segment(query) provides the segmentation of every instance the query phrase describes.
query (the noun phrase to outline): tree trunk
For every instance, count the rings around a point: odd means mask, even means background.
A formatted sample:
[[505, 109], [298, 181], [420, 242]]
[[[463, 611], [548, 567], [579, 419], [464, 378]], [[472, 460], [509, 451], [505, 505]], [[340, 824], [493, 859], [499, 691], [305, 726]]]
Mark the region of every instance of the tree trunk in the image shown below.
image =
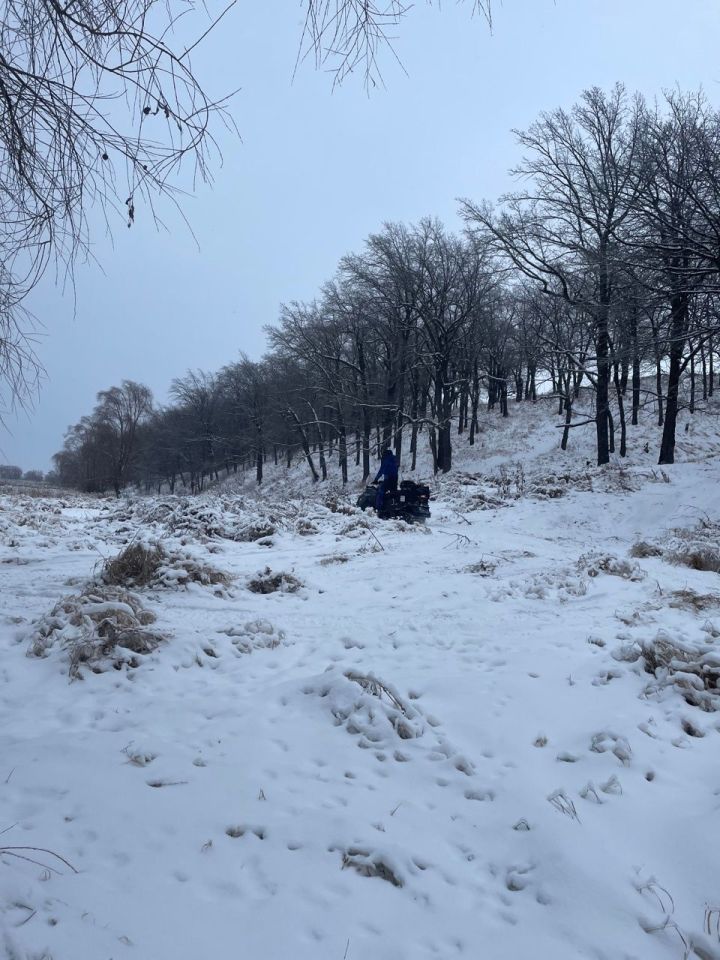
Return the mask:
[[306, 430], [297, 415], [294, 409], [287, 408], [294, 422], [300, 438], [302, 448], [311, 472], [312, 478], [314, 483], [318, 481], [318, 476], [311, 453], [309, 441]]
[[631, 332], [632, 342], [632, 415], [631, 419], [632, 425], [638, 425], [639, 419], [641, 379], [641, 370], [638, 339], [638, 334], [637, 313], [633, 310], [633, 320]]
[[679, 400], [679, 387], [682, 369], [682, 357], [684, 352], [688, 304], [686, 295], [680, 295], [673, 298], [672, 305], [670, 362], [667, 392], [665, 407], [665, 418], [659, 460], [659, 464], [674, 464], [675, 435]]
[[[598, 466], [609, 462], [609, 392], [610, 370], [608, 320], [608, 312], [607, 301], [604, 297], [597, 315], [595, 336], [597, 357], [596, 405], [596, 419], [597, 457]], [[608, 284], [606, 278], [601, 277], [601, 290]]]
[[[627, 377], [625, 374], [624, 389], [622, 376], [618, 376], [618, 365], [615, 363], [615, 384], [617, 397], [620, 422], [620, 456], [624, 458], [627, 452], [627, 428], [624, 403], [624, 398], [627, 387]], [[623, 368], [626, 375], [627, 370], [627, 366], [626, 363]]]
[[347, 435], [344, 419], [340, 410], [338, 408], [338, 425], [339, 437], [338, 441], [339, 459], [339, 464], [341, 471], [342, 482], [345, 486], [348, 481]]
[[713, 344], [713, 338], [710, 336], [708, 347], [709, 358], [708, 371], [709, 380], [708, 393], [708, 397], [712, 397], [714, 392], [714, 357], [713, 353], [714, 349]]
[[690, 387], [689, 410], [691, 414], [695, 414], [695, 391], [696, 387], [695, 382], [695, 359], [694, 352], [691, 347], [690, 364]]
[[571, 391], [571, 378], [569, 372], [565, 379], [565, 393], [564, 400], [565, 420], [561, 443], [561, 448], [564, 452], [567, 449], [572, 418], [573, 397]]

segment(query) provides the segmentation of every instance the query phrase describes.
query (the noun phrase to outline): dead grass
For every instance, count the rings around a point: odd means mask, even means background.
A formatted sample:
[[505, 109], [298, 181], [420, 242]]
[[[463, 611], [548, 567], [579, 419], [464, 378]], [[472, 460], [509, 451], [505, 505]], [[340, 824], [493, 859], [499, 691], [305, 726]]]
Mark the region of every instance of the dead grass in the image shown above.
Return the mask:
[[84, 593], [61, 598], [51, 612], [36, 623], [27, 654], [34, 657], [47, 657], [55, 647], [61, 649], [67, 658], [70, 679], [82, 679], [84, 667], [97, 674], [110, 668], [137, 667], [141, 662], [138, 658], [153, 652], [167, 639], [166, 635], [148, 628], [156, 619], [152, 612], [144, 608], [138, 597], [117, 587], [89, 585]]
[[273, 536], [276, 532], [276, 528], [271, 522], [256, 522], [240, 529], [237, 533], [234, 539], [240, 542], [253, 542]]
[[639, 541], [632, 546], [629, 553], [631, 557], [642, 559], [662, 556], [663, 550], [658, 546], [645, 541]]
[[343, 854], [342, 863], [342, 869], [350, 868], [362, 876], [367, 877], [378, 877], [396, 887], [403, 887], [403, 881], [382, 856], [359, 848], [351, 847]]
[[653, 693], [667, 686], [674, 686], [683, 697], [687, 703], [708, 712], [720, 711], [720, 652], [714, 644], [709, 643], [703, 648], [694, 648], [673, 640], [667, 633], [661, 631], [654, 640], [644, 642], [642, 648], [645, 670], [656, 678], [657, 683], [651, 684], [646, 693]]
[[713, 544], [696, 544], [677, 549], [667, 555], [667, 559], [672, 563], [686, 566], [694, 570], [720, 573], [720, 546]]
[[638, 582], [646, 577], [645, 571], [637, 564], [610, 554], [605, 554], [590, 552], [578, 558], [578, 567], [587, 573], [589, 577], [596, 577], [601, 574], [616, 576], [629, 581]]
[[468, 565], [465, 569], [466, 572], [484, 577], [491, 577], [497, 569], [498, 563], [494, 561], [481, 559], [481, 560], [475, 563]]
[[690, 609], [696, 612], [700, 612], [720, 606], [720, 595], [712, 594], [701, 594], [688, 588], [680, 590], [674, 591], [670, 594], [669, 605], [670, 607], [682, 609]]
[[694, 529], [675, 529], [673, 537], [667, 547], [663, 552], [663, 558], [671, 563], [688, 567], [695, 570], [720, 573], [720, 523], [704, 518]]
[[248, 582], [248, 589], [254, 593], [263, 594], [268, 594], [276, 592], [291, 593], [296, 593], [303, 585], [301, 581], [292, 574], [285, 572], [280, 572], [274, 573], [268, 566], [262, 572]]
[[230, 575], [210, 565], [201, 563], [189, 554], [176, 551], [168, 552], [159, 544], [132, 543], [115, 557], [104, 562], [100, 576], [101, 581], [110, 586], [135, 589], [149, 586], [162, 587], [186, 586], [190, 583], [198, 583], [205, 586], [228, 586], [233, 579]]
[[166, 559], [166, 555], [163, 549], [158, 545], [146, 545], [142, 543], [132, 543], [115, 557], [107, 560], [103, 564], [101, 574], [101, 580], [110, 586], [129, 587], [141, 587], [146, 586], [156, 579], [159, 569]]
[[357, 513], [358, 509], [351, 504], [350, 502], [341, 500], [337, 497], [333, 496], [329, 496], [325, 500], [323, 505], [332, 513], [339, 513], [347, 516], [351, 516]]
[[399, 693], [388, 684], [371, 674], [363, 674], [353, 670], [349, 670], [344, 673], [347, 679], [357, 684], [367, 693], [379, 699], [388, 701], [392, 709], [388, 717], [399, 738], [407, 740], [416, 738], [422, 734], [422, 727], [416, 722], [417, 714], [414, 708], [403, 700]]

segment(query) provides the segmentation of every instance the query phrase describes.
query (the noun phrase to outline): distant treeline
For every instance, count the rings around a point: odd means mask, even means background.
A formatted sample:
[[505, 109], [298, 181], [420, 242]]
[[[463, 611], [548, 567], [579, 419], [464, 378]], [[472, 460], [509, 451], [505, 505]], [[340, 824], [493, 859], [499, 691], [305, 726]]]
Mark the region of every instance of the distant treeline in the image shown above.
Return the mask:
[[13, 465], [4, 465], [0, 464], [0, 481], [12, 482], [19, 481], [31, 483], [57, 482], [58, 478], [53, 472], [47, 474], [47, 477], [41, 470], [33, 470], [23, 471], [20, 467]]

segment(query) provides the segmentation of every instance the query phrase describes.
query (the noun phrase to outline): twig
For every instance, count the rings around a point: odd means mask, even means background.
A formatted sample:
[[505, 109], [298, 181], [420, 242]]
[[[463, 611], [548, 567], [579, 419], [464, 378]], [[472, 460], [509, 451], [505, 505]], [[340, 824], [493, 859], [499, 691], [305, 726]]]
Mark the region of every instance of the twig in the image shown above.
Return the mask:
[[370, 535], [377, 543], [384, 552], [384, 548], [382, 544], [378, 538], [372, 530], [368, 527], [368, 531]]
[[[23, 920], [20, 923], [16, 924], [16, 928], [21, 927], [27, 923], [37, 914], [37, 910], [33, 908], [29, 915]], [[24, 909], [32, 909], [28, 907], [24, 907]]]
[[29, 851], [45, 853], [57, 859], [68, 867], [76, 874], [79, 872], [71, 863], [61, 856], [53, 851], [46, 848], [41, 848], [33, 846], [13, 846], [11, 847], [0, 847], [0, 855], [5, 854], [28, 860], [46, 868], [54, 872], [59, 872], [48, 865], [41, 863], [23, 855], [13, 852], [15, 851]]

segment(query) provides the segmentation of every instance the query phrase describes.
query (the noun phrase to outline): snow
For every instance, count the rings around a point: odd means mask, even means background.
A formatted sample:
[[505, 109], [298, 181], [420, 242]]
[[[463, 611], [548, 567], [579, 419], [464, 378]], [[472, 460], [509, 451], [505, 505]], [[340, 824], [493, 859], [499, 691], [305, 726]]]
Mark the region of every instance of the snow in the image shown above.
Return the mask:
[[[720, 958], [718, 863], [720, 852], [720, 696], [708, 678], [720, 663], [720, 585], [718, 574], [682, 565], [684, 546], [711, 548], [720, 507], [718, 423], [712, 411], [681, 422], [679, 464], [660, 470], [641, 447], [653, 424], [637, 427], [628, 464], [589, 467], [591, 435], [575, 431], [564, 456], [547, 407], [512, 408], [510, 422], [487, 419], [478, 449], [458, 447], [457, 470], [433, 484], [432, 519], [423, 527], [383, 521], [355, 510], [334, 481], [311, 488], [304, 466], [272, 472], [262, 494], [237, 479], [199, 498], [166, 497], [126, 500], [0, 498], [0, 713], [3, 761], [0, 770], [0, 955], [27, 960], [254, 958], [421, 960], [428, 958], [663, 960]], [[80, 662], [80, 679], [69, 681], [71, 649], [59, 642], [28, 658], [33, 637], [61, 599], [71, 596], [91, 619], [151, 611], [163, 643], [134, 658], [110, 650], [99, 674]], [[137, 541], [161, 544], [166, 553], [231, 575], [229, 586], [183, 580], [172, 565], [146, 587], [127, 586], [129, 600], [101, 599], [101, 562]], [[278, 589], [262, 594], [247, 585], [277, 576]], [[630, 554], [640, 540], [654, 549]]]

